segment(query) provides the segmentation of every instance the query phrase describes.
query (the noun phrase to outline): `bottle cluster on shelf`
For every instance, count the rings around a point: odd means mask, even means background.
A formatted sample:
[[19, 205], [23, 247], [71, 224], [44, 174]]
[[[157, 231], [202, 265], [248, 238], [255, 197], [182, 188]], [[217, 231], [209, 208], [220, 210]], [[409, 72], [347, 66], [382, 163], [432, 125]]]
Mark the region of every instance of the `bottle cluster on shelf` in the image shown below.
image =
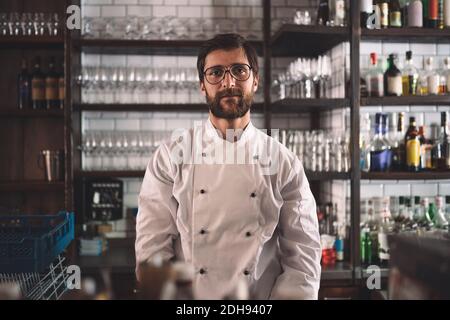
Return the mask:
[[330, 57], [324, 54], [316, 59], [302, 58], [298, 58], [288, 65], [286, 72], [278, 74], [272, 85], [274, 91], [277, 98], [281, 100], [287, 98], [297, 99], [322, 98], [331, 98], [331, 64]]
[[338, 131], [312, 130], [314, 131], [288, 130], [279, 130], [280, 142], [284, 145], [299, 158], [303, 165], [305, 170], [317, 172], [350, 172], [350, 133], [347, 131], [342, 132]]
[[390, 54], [387, 60], [388, 65], [385, 71], [375, 52], [370, 54], [370, 65], [365, 77], [365, 83], [361, 87], [361, 95], [372, 97], [395, 96], [409, 96], [446, 95], [450, 94], [450, 57], [446, 57], [441, 61], [442, 68], [438, 68], [438, 62], [431, 56], [423, 58], [423, 70], [418, 70], [414, 65], [412, 55], [412, 51], [407, 51], [403, 69], [399, 70], [397, 60], [398, 58], [396, 54]]
[[83, 133], [81, 149], [83, 154], [82, 168], [87, 171], [100, 170], [144, 170], [152, 154], [163, 140], [167, 139], [171, 136], [171, 132], [161, 131], [94, 131], [88, 130]]
[[339, 221], [338, 216], [338, 207], [337, 203], [328, 202], [328, 203], [317, 205], [317, 213], [319, 225], [319, 232], [321, 236], [322, 248], [322, 264], [332, 264], [338, 261], [344, 261], [344, 242], [347, 241], [348, 230], [345, 221]]
[[421, 235], [429, 234], [439, 237], [440, 234], [447, 233], [450, 219], [450, 196], [422, 197], [418, 196], [410, 197], [401, 197], [376, 197], [369, 199], [363, 199], [361, 202], [361, 239], [360, 237], [361, 262], [365, 264], [371, 264], [375, 263], [386, 264], [389, 260], [389, 247], [388, 236], [392, 234], [401, 233], [415, 233]]
[[320, 0], [319, 5], [317, 12], [316, 24], [326, 26], [344, 26], [347, 24], [346, 17], [346, 0]]
[[23, 13], [15, 12], [9, 13], [0, 13], [0, 36], [57, 36], [61, 34], [61, 25], [59, 15], [56, 13], [37, 13], [25, 12]]
[[450, 28], [450, 0], [414, 0], [410, 1], [388, 0], [361, 0], [361, 27], [368, 29], [395, 28], [407, 27], [428, 28], [436, 28], [441, 29], [446, 28]]
[[33, 61], [33, 67], [30, 73], [28, 64], [26, 59], [22, 59], [21, 70], [18, 76], [17, 81], [18, 109], [62, 109], [64, 106], [65, 93], [64, 68], [62, 62], [58, 68], [55, 57], [49, 57], [47, 70], [44, 72], [41, 66], [42, 57], [36, 57]]
[[[371, 136], [368, 134], [361, 134], [360, 148], [361, 154], [360, 166], [363, 171], [377, 172], [384, 171], [408, 171], [415, 172], [426, 170], [444, 171], [450, 169], [450, 140], [448, 134], [448, 112], [441, 112], [441, 121], [439, 129], [436, 124], [432, 126], [431, 135], [426, 132], [426, 126], [417, 127], [415, 117], [410, 117], [408, 130], [404, 131], [404, 113], [395, 113], [389, 114], [377, 113], [375, 117], [375, 133]], [[370, 120], [366, 119], [365, 121], [366, 131], [370, 126]], [[389, 132], [389, 127], [393, 129]]]

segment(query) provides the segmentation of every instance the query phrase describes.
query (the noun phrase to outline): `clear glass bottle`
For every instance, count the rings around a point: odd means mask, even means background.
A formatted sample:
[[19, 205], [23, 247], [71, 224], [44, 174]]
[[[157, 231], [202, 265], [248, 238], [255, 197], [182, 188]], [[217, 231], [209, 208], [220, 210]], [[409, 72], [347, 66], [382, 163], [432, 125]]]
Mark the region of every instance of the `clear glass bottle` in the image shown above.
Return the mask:
[[443, 60], [443, 70], [441, 74], [441, 88], [440, 93], [443, 94], [449, 94], [450, 92], [450, 57], [445, 57]]
[[369, 69], [366, 76], [366, 81], [368, 96], [371, 97], [382, 97], [384, 94], [384, 86], [383, 71], [382, 67], [378, 64], [377, 53], [370, 53], [370, 64]]
[[406, 54], [406, 58], [404, 67], [402, 73], [402, 80], [403, 88], [402, 92], [404, 96], [414, 95], [418, 94], [417, 93], [418, 71], [416, 67], [414, 66], [412, 58], [412, 51], [407, 51]]
[[440, 77], [437, 71], [433, 69], [433, 57], [429, 57], [425, 59], [426, 63], [425, 69], [427, 73], [427, 80], [428, 94], [431, 95], [435, 95], [439, 94], [440, 78]]
[[394, 229], [394, 224], [391, 218], [391, 214], [389, 210], [389, 200], [387, 200], [387, 205], [385, 204], [383, 209], [380, 213], [380, 220], [378, 226], [379, 226], [378, 233], [378, 256], [381, 265], [387, 265], [390, 258], [389, 246], [388, 241], [388, 235], [392, 233]]
[[446, 170], [450, 169], [450, 138], [448, 132], [448, 112], [441, 112], [441, 125], [439, 138], [437, 139], [435, 144], [433, 147], [433, 168], [440, 170]]
[[391, 151], [389, 145], [385, 140], [383, 136], [383, 117], [381, 113], [377, 113], [376, 118], [375, 133], [373, 141], [370, 145], [370, 171], [374, 172], [381, 171], [388, 171], [391, 159]]
[[437, 228], [447, 228], [449, 224], [445, 216], [445, 206], [444, 197], [438, 196], [435, 199], [436, 206], [437, 210], [434, 221]]
[[371, 127], [370, 114], [368, 113], [363, 114], [365, 115], [361, 115], [361, 123], [360, 146], [360, 167], [362, 171], [366, 172], [370, 171], [370, 152], [371, 132]]
[[331, 14], [330, 21], [330, 25], [335, 26], [345, 26], [346, 12], [345, 4], [345, 0], [331, 0], [330, 3], [330, 8]]

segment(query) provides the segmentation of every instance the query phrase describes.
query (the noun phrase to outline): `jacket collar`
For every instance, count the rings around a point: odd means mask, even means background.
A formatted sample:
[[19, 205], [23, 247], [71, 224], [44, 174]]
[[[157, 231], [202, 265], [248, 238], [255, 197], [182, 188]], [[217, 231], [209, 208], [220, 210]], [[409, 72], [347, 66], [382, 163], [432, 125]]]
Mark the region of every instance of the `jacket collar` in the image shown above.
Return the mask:
[[[217, 142], [225, 143], [234, 143], [224, 139], [223, 139], [221, 134], [218, 129], [215, 128], [211, 121], [210, 117], [209, 116], [205, 124], [205, 129], [207, 136], [213, 139]], [[240, 136], [236, 142], [239, 145], [246, 142], [247, 141], [252, 137], [255, 131], [255, 128], [250, 119], [250, 121], [244, 130], [240, 134]]]

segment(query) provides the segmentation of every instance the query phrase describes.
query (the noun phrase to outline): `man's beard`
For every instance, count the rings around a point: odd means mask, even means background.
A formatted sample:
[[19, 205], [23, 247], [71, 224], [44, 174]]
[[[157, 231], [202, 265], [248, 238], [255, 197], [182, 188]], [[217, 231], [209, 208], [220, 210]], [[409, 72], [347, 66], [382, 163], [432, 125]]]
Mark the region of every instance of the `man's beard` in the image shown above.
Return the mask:
[[[253, 93], [251, 93], [244, 95], [243, 91], [239, 88], [228, 88], [224, 90], [219, 92], [212, 98], [206, 93], [206, 99], [210, 110], [213, 115], [219, 118], [230, 119], [234, 119], [243, 117], [249, 110], [251, 106], [253, 99]], [[221, 104], [221, 99], [229, 105], [227, 107], [223, 107]], [[231, 99], [237, 99], [237, 102], [232, 101]], [[227, 102], [225, 100], [229, 100]], [[223, 99], [221, 98], [226, 97]]]

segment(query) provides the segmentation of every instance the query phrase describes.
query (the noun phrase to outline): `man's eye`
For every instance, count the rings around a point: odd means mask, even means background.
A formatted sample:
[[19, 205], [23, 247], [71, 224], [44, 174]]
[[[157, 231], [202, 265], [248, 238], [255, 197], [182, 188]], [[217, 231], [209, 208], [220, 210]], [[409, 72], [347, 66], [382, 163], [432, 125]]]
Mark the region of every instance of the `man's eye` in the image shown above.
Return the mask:
[[220, 76], [222, 74], [222, 70], [218, 69], [214, 69], [216, 70], [210, 70], [209, 75], [216, 76]]

